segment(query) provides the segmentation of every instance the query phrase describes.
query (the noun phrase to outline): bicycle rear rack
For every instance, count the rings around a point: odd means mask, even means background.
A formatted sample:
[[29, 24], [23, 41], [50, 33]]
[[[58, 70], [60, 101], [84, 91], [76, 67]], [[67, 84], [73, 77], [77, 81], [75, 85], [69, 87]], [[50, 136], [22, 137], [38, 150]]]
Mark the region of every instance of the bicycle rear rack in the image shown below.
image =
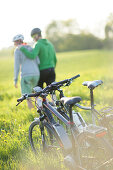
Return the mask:
[[107, 128], [101, 127], [102, 126], [98, 126], [91, 124], [89, 125], [83, 129], [83, 133], [87, 134], [88, 136], [95, 137], [103, 137], [107, 132]]

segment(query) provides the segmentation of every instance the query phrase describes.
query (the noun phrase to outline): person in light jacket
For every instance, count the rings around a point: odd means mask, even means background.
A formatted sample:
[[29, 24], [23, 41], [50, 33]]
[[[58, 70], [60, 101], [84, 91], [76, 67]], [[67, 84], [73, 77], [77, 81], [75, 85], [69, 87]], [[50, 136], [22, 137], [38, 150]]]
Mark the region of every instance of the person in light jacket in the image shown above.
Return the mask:
[[[19, 34], [15, 36], [14, 36], [13, 40], [14, 44], [16, 47], [16, 48], [14, 52], [14, 83], [14, 84], [17, 89], [17, 83], [18, 79], [19, 71], [21, 71], [21, 91], [22, 95], [26, 93], [28, 94], [32, 93], [33, 87], [35, 87], [36, 86], [38, 81], [39, 81], [40, 75], [39, 67], [40, 61], [37, 55], [34, 60], [33, 58], [32, 60], [26, 57], [27, 56], [23, 54], [25, 53], [22, 53], [18, 47], [21, 45], [22, 46], [29, 51], [32, 51], [32, 48], [28, 45], [25, 43], [23, 43], [24, 37], [23, 35]], [[33, 107], [32, 103], [30, 99], [27, 100], [28, 106], [31, 109]]]

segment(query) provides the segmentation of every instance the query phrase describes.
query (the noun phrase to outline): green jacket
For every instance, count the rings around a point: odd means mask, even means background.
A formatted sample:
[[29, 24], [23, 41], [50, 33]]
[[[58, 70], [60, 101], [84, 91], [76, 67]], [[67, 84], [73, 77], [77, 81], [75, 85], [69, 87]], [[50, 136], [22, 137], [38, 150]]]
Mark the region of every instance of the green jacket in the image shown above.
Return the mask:
[[39, 69], [42, 70], [49, 68], [54, 68], [56, 66], [56, 62], [57, 62], [55, 50], [52, 44], [46, 39], [40, 39], [36, 44], [34, 49], [32, 51], [28, 51], [26, 48], [22, 47], [20, 49], [25, 55], [26, 56], [31, 59], [35, 59], [38, 56], [40, 60], [40, 62]]

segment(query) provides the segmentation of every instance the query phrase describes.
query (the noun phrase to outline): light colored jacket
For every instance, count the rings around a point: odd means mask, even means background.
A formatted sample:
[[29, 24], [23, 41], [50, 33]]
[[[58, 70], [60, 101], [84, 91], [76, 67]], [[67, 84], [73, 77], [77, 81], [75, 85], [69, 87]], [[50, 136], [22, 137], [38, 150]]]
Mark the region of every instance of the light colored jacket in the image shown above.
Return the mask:
[[[18, 80], [19, 71], [21, 70], [21, 77], [32, 76], [39, 76], [40, 74], [39, 68], [38, 65], [40, 64], [40, 60], [39, 60], [38, 56], [34, 59], [30, 59], [25, 56], [18, 48], [18, 46], [15, 50], [14, 55], [15, 59], [14, 66], [14, 83], [16, 84]], [[32, 51], [32, 48], [30, 46], [26, 45], [23, 46], [30, 51]]]

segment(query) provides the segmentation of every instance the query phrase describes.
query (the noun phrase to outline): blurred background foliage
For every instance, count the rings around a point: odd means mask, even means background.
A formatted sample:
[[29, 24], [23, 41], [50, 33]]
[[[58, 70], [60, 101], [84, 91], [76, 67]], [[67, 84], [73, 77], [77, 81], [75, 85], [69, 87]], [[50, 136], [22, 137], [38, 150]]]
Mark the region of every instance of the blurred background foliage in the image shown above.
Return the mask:
[[[99, 49], [105, 49], [112, 50], [113, 48], [113, 14], [111, 13], [107, 19], [106, 22], [104, 29], [104, 34], [105, 34], [104, 38], [102, 38], [98, 37], [91, 33], [87, 30], [82, 30], [79, 28], [79, 24], [77, 23], [76, 19], [60, 20], [54, 20], [50, 23], [47, 26], [45, 30], [45, 38], [46, 38], [51, 42], [52, 42], [55, 48], [56, 52], [62, 52], [80, 50]], [[5, 48], [1, 50], [0, 51], [0, 57], [3, 56], [1, 57], [7, 56], [7, 53], [9, 53], [11, 57], [12, 55], [13, 57], [14, 47], [10, 46], [9, 48]], [[33, 42], [29, 42], [28, 44], [32, 46], [33, 44]]]
[[113, 14], [110, 14], [105, 25], [104, 31], [105, 33], [105, 38], [103, 39], [100, 38], [95, 36], [87, 31], [88, 30], [81, 30], [79, 27], [79, 26], [75, 19], [71, 19], [64, 21], [58, 20], [60, 21], [55, 20], [50, 23], [46, 28], [45, 34], [46, 32], [46, 38], [52, 42], [57, 52], [68, 51], [80, 50], [93, 49], [113, 49]]

